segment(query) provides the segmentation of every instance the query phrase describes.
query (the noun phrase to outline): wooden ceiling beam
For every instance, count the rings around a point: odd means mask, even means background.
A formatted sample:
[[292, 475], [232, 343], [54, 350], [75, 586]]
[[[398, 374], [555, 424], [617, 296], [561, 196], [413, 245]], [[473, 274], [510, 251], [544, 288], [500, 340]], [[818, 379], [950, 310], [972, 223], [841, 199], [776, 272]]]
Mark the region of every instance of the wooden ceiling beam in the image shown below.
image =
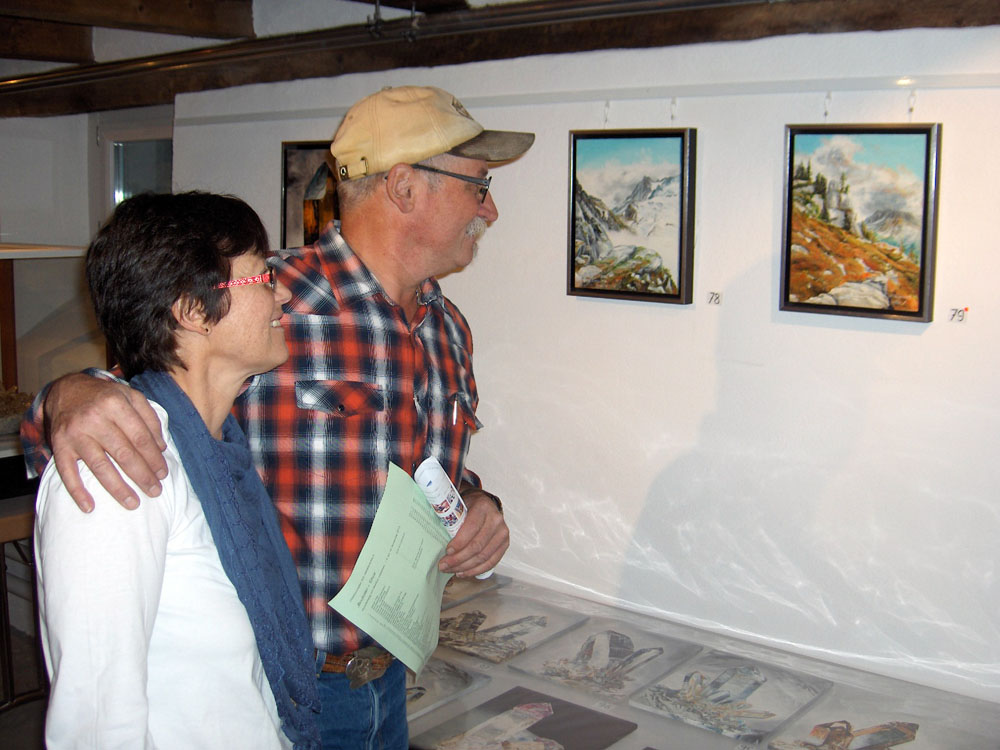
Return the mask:
[[0, 16], [0, 58], [33, 60], [72, 63], [79, 64], [94, 62], [91, 28], [85, 26]]
[[218, 0], [196, 2], [182, 0], [3, 0], [1, 12], [5, 15], [27, 19], [170, 34], [226, 39], [254, 37], [252, 0]]
[[[417, 13], [424, 13], [428, 14], [461, 10], [469, 10], [468, 0], [380, 0], [380, 5], [409, 11], [413, 10]], [[375, 5], [375, 0], [367, 0], [371, 5]]]
[[[405, 19], [384, 23], [375, 32], [362, 25], [229, 44], [214, 48], [51, 72], [0, 83], [0, 116], [54, 115], [170, 103], [178, 93], [209, 90], [248, 84], [333, 76], [349, 73], [455, 64], [494, 59], [619, 48], [641, 48], [721, 41], [747, 40], [777, 35], [934, 27], [962, 27], [1000, 24], [1000, 4], [993, 0], [909, 0], [904, 4], [867, 0], [806, 0], [766, 1], [697, 9], [634, 12], [652, 3], [590, 3], [592, 14], [583, 14], [584, 3], [549, 1], [489, 8], [483, 11], [465, 11], [420, 18], [415, 26]], [[567, 15], [571, 5], [576, 5], [577, 15]]]

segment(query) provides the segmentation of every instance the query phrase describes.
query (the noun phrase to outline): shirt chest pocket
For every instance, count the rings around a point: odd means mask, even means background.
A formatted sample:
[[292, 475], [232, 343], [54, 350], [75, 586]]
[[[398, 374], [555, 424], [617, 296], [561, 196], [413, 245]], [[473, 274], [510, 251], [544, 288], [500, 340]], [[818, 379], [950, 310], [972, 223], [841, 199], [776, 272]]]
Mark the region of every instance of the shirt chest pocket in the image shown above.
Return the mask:
[[452, 395], [449, 402], [451, 406], [447, 416], [451, 421], [453, 425], [462, 422], [465, 424], [466, 428], [474, 432], [482, 428], [483, 425], [477, 417], [470, 396], [466, 393], [460, 392]]
[[360, 414], [382, 411], [385, 407], [384, 397], [376, 386], [370, 383], [354, 381], [314, 380], [295, 381], [296, 405], [301, 409], [321, 411], [335, 416], [348, 417]]

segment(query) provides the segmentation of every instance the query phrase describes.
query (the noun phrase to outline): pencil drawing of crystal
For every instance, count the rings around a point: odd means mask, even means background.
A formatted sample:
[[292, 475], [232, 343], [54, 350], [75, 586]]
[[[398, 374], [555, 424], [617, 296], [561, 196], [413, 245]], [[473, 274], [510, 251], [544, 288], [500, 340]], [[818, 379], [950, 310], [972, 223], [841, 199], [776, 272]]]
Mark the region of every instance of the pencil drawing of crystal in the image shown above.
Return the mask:
[[745, 718], [772, 718], [775, 713], [756, 708], [747, 700], [766, 680], [755, 666], [742, 666], [722, 673], [706, 684], [706, 676], [697, 671], [686, 674], [681, 690], [674, 690], [655, 685], [647, 691], [646, 698], [650, 704], [682, 719], [730, 736], [744, 737], [749, 731]]
[[727, 670], [720, 674], [703, 690], [699, 685], [699, 692], [704, 699], [716, 704], [730, 704], [746, 701], [766, 680], [757, 667], [750, 665]]
[[441, 618], [440, 624], [439, 643], [498, 663], [523, 651], [528, 647], [526, 641], [521, 638], [547, 626], [547, 620], [544, 616], [534, 615], [524, 616], [511, 621], [480, 629], [487, 616], [482, 612], [477, 610], [452, 617]]
[[653, 634], [612, 619], [594, 618], [581, 627], [514, 659], [509, 665], [514, 669], [609, 698], [623, 698], [651, 680], [691, 657], [701, 649], [695, 644]]
[[544, 662], [543, 675], [557, 677], [570, 682], [592, 683], [608, 691], [615, 691], [624, 688], [627, 677], [630, 672], [662, 654], [664, 649], [657, 647], [649, 647], [636, 650], [632, 638], [613, 630], [606, 630], [589, 635], [573, 658]]
[[442, 616], [439, 627], [439, 644], [497, 663], [504, 661], [583, 621], [585, 616], [522, 597], [504, 594], [504, 588], [475, 597], [468, 602], [447, 611], [447, 616]]
[[747, 741], [758, 741], [815, 699], [830, 686], [829, 682], [721, 652], [712, 651], [690, 662], [680, 678], [680, 672], [669, 675], [632, 697], [630, 703], [640, 708], [656, 712], [723, 735]]
[[858, 730], [854, 730], [850, 722], [842, 720], [816, 725], [808, 736], [815, 738], [819, 743], [797, 740], [788, 741], [782, 740], [771, 741], [768, 746], [770, 750], [800, 750], [804, 748], [814, 750], [884, 750], [915, 740], [919, 725], [915, 723], [893, 721]]
[[563, 746], [554, 740], [538, 737], [527, 729], [542, 719], [553, 715], [551, 703], [542, 702], [518, 705], [501, 714], [491, 717], [470, 729], [441, 742], [436, 746], [438, 750], [564, 750]]

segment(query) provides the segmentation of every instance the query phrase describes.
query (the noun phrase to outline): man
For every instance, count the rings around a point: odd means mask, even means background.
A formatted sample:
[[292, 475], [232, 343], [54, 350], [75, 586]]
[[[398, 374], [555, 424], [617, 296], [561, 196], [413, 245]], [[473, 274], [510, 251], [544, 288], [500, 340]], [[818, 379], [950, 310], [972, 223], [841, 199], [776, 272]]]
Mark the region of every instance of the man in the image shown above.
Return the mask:
[[[509, 536], [498, 499], [482, 490], [478, 477], [463, 466], [471, 435], [480, 425], [474, 413], [479, 400], [472, 369], [472, 337], [463, 315], [442, 293], [434, 277], [468, 265], [481, 235], [498, 214], [489, 190], [488, 166], [521, 156], [533, 143], [534, 134], [484, 130], [451, 94], [432, 87], [387, 88], [356, 103], [346, 115], [331, 144], [339, 186], [341, 232], [329, 226], [316, 244], [294, 251], [274, 264], [277, 276], [293, 295], [284, 312], [291, 357], [282, 367], [252, 380], [234, 407], [253, 447], [256, 464], [274, 501], [298, 571], [317, 653], [324, 748], [407, 747], [404, 667], [326, 605], [348, 578], [365, 539], [384, 487], [390, 460], [411, 473], [425, 456], [436, 455], [469, 506], [467, 519], [440, 562], [441, 569], [465, 577], [492, 569], [507, 549]], [[165, 473], [158, 427], [142, 398], [126, 386], [74, 374], [55, 383], [45, 400], [45, 418], [57, 465], [68, 489], [84, 511], [93, 506], [75, 471], [79, 457], [124, 506], [135, 507], [138, 495], [119, 475], [109, 456], [151, 497]], [[352, 690], [346, 672], [364, 685]]]

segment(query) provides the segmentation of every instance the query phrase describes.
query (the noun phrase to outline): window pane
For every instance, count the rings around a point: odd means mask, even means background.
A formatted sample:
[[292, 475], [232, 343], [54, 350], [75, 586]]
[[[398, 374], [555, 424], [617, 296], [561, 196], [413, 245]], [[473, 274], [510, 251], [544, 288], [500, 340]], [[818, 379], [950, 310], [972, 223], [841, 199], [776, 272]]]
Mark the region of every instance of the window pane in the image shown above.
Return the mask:
[[114, 196], [115, 204], [134, 195], [145, 192], [170, 193], [172, 188], [172, 139], [158, 139], [137, 141], [115, 142], [113, 147], [114, 161]]

